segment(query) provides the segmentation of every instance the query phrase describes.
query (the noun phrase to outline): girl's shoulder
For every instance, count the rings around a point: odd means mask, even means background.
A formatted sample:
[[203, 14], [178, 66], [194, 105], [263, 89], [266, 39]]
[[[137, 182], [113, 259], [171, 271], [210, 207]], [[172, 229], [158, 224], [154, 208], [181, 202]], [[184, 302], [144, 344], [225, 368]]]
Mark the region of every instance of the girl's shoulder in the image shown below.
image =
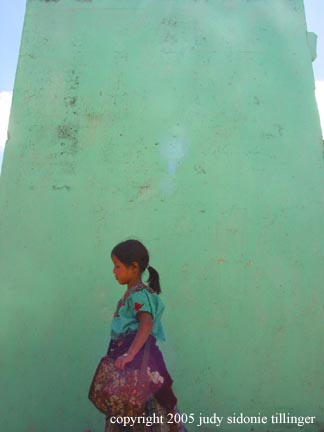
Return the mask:
[[164, 309], [164, 304], [159, 294], [157, 294], [149, 285], [141, 284], [134, 287], [129, 290], [129, 296], [127, 300], [131, 304], [149, 304], [156, 309]]
[[138, 292], [145, 291], [151, 294], [157, 294], [150, 286], [142, 283], [143, 284], [139, 284], [134, 287], [130, 289], [130, 294], [136, 293]]

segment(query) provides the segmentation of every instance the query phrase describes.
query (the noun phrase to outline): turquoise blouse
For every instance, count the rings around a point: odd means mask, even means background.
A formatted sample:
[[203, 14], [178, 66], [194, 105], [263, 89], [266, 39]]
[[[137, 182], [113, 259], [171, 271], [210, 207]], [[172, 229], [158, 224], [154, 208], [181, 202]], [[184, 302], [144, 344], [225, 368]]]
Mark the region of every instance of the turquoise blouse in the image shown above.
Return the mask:
[[137, 331], [139, 324], [137, 317], [137, 312], [149, 312], [151, 315], [154, 323], [152, 328], [151, 333], [157, 340], [165, 340], [165, 336], [161, 320], [164, 309], [164, 305], [159, 295], [152, 290], [149, 286], [141, 283], [127, 290], [118, 303], [111, 325], [111, 339], [117, 339], [120, 335]]

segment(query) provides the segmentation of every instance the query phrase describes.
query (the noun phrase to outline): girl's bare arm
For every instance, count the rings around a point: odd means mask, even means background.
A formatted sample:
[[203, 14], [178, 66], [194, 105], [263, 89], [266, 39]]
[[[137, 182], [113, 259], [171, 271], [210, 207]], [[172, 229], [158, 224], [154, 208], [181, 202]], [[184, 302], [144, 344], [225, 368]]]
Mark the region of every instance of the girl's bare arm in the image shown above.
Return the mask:
[[139, 321], [139, 326], [135, 337], [131, 345], [128, 350], [128, 352], [121, 356], [117, 358], [115, 364], [119, 369], [123, 370], [125, 365], [133, 360], [135, 356], [140, 350], [149, 337], [151, 330], [153, 326], [153, 320], [151, 314], [147, 312], [140, 312], [136, 315]]

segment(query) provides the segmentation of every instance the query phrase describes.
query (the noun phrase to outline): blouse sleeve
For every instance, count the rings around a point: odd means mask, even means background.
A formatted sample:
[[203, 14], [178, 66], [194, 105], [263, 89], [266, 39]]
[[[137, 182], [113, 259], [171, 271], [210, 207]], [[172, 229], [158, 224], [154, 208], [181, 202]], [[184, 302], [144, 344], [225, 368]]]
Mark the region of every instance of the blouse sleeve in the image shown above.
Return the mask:
[[131, 294], [129, 298], [129, 305], [131, 310], [135, 316], [136, 316], [138, 312], [147, 312], [151, 314], [154, 321], [155, 317], [155, 309], [152, 303], [152, 299], [150, 297], [150, 292], [149, 294], [146, 290], [142, 290]]

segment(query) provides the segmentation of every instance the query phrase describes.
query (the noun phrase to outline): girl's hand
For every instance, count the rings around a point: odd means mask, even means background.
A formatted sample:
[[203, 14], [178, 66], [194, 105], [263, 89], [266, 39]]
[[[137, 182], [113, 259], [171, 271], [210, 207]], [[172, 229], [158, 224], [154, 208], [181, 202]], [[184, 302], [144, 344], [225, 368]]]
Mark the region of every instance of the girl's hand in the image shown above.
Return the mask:
[[124, 370], [125, 365], [129, 363], [133, 360], [134, 356], [128, 353], [125, 353], [125, 354], [118, 357], [115, 362], [115, 365], [118, 369], [123, 370]]

